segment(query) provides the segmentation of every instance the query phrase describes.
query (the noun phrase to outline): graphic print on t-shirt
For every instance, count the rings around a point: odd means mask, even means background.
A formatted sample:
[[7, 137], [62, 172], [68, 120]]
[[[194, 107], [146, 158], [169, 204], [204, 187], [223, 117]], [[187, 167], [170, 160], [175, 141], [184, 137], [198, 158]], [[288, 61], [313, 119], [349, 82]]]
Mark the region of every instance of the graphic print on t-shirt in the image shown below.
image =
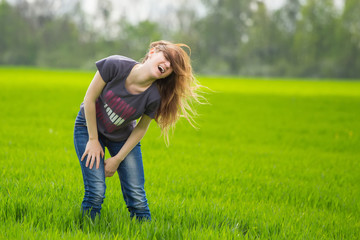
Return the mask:
[[114, 130], [124, 122], [131, 116], [136, 112], [136, 109], [132, 107], [127, 103], [119, 97], [114, 94], [110, 89], [105, 95], [104, 105], [102, 107], [100, 101], [97, 101], [96, 104], [97, 119], [103, 122], [106, 129], [109, 133], [113, 132]]

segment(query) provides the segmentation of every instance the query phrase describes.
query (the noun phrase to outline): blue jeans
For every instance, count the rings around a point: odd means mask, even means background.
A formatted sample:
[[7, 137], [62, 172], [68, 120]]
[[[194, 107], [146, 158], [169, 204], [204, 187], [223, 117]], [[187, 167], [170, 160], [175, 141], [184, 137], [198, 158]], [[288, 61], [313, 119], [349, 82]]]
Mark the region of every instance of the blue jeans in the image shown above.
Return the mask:
[[[96, 215], [100, 215], [101, 206], [105, 197], [106, 184], [105, 183], [104, 158], [101, 158], [100, 166], [97, 170], [95, 164], [92, 169], [85, 166], [86, 158], [82, 161], [80, 160], [85, 150], [88, 139], [88, 133], [85, 119], [80, 111], [75, 121], [74, 134], [74, 143], [77, 155], [78, 156], [82, 172], [85, 190], [85, 194], [82, 203], [82, 212], [90, 214], [91, 218], [95, 219]], [[140, 144], [139, 142], [120, 164], [117, 170], [121, 184], [121, 188], [125, 202], [130, 213], [131, 218], [135, 217], [139, 220], [151, 220], [151, 216], [146, 197], [144, 186], [145, 181]], [[125, 142], [113, 142], [103, 136], [99, 132], [99, 141], [105, 153], [105, 147], [107, 148], [111, 156], [115, 156], [119, 151]]]

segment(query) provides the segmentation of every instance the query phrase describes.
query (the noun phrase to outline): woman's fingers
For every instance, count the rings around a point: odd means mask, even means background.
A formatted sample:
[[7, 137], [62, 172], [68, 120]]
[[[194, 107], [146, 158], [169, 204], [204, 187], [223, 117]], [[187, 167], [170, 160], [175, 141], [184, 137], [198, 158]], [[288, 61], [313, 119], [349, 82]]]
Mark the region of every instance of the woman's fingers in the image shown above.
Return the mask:
[[[89, 169], [92, 169], [94, 165], [94, 163], [99, 161], [97, 156], [94, 154], [93, 154], [91, 158], [90, 165]], [[96, 164], [97, 166], [97, 163]]]
[[94, 158], [96, 157], [92, 156], [91, 157], [89, 169], [92, 169], [94, 162]]
[[85, 167], [88, 167], [89, 165], [89, 163], [91, 159], [91, 155], [89, 153], [87, 156]]
[[85, 157], [88, 153], [87, 149], [82, 156], [81, 159], [81, 161], [83, 161]]
[[91, 159], [90, 166], [89, 168], [92, 169], [94, 165], [94, 164], [97, 160], [96, 155], [93, 155]]
[[99, 153], [96, 159], [96, 169], [98, 169], [100, 165], [100, 155], [103, 153]]
[[105, 171], [105, 177], [111, 177], [115, 174], [114, 173], [109, 171]]
[[92, 143], [88, 142], [84, 153], [81, 158], [81, 162], [82, 161], [86, 158], [86, 160], [85, 167], [89, 167], [89, 169], [92, 169], [95, 163], [95, 165], [97, 170], [100, 166], [101, 157], [104, 158], [104, 152], [99, 143], [99, 146], [97, 146]]
[[97, 156], [88, 154], [88, 155], [85, 166], [88, 167], [90, 168], [88, 169], [92, 169], [95, 163], [95, 165], [97, 170], [100, 166], [100, 162], [101, 158], [100, 157], [100, 152]]

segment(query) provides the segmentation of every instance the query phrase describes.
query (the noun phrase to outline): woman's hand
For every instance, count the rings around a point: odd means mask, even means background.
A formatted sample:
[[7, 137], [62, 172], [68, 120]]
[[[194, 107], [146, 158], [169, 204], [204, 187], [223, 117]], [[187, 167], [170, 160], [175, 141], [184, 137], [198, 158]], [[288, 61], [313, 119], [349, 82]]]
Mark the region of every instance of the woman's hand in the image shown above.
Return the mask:
[[107, 159], [104, 164], [105, 164], [105, 177], [112, 177], [116, 171], [119, 166], [119, 164], [122, 162], [120, 161], [114, 157], [110, 157], [112, 158]]
[[[97, 139], [92, 140], [91, 138], [87, 143], [85, 151], [81, 158], [81, 160], [82, 162], [87, 155], [87, 158], [85, 166], [88, 167], [88, 165], [91, 170], [93, 166], [96, 161], [96, 169], [98, 169], [100, 164], [100, 155], [103, 159], [104, 155], [104, 152], [102, 147], [100, 143]], [[90, 163], [90, 167], [89, 165]]]

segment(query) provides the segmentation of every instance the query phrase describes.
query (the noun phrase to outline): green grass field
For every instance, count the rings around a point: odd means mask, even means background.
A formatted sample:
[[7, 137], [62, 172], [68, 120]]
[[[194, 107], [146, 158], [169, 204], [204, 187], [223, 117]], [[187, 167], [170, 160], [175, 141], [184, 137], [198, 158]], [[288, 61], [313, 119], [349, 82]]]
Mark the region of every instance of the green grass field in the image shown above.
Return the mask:
[[360, 82], [351, 81], [326, 81], [272, 80], [201, 77], [200, 82], [215, 91], [205, 94], [210, 104], [197, 107], [200, 115], [197, 119], [200, 130], [195, 130], [183, 120], [179, 122], [169, 147], [166, 146], [154, 121], [142, 142], [146, 182], [146, 189], [153, 221], [144, 223], [131, 221], [123, 200], [117, 175], [107, 180], [107, 190], [100, 221], [95, 223], [80, 218], [80, 206], [83, 195], [82, 178], [80, 168], [73, 146], [73, 123], [86, 90], [94, 73], [16, 68], [0, 68], [0, 165], [0, 239], [184, 239], [360, 239]]

